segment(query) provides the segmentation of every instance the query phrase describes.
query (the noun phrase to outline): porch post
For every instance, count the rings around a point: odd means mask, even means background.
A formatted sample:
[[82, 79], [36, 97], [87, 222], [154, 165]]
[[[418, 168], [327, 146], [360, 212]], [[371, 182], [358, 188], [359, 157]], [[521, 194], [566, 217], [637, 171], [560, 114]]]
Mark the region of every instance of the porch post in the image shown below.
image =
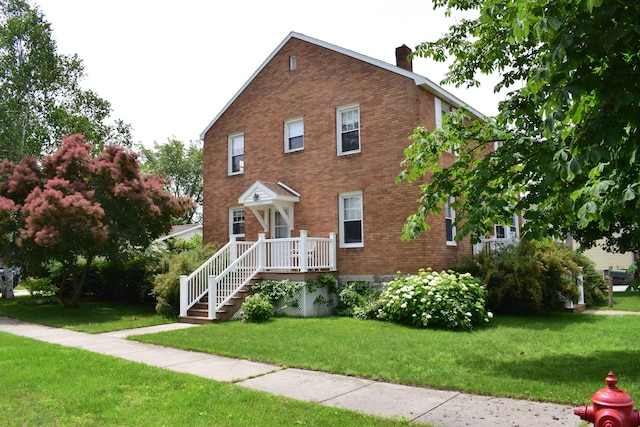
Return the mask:
[[187, 316], [188, 295], [187, 286], [187, 275], [181, 275], [180, 278], [180, 316]]
[[229, 237], [230, 243], [230, 257], [229, 264], [233, 263], [237, 258], [238, 257], [237, 242], [237, 237], [233, 235]]
[[337, 263], [336, 242], [336, 234], [335, 232], [331, 232], [329, 236], [330, 238], [330, 271], [337, 271]]
[[258, 236], [257, 259], [257, 263], [258, 271], [264, 271], [266, 268], [266, 237], [265, 233], [259, 233]]
[[216, 276], [212, 275], [208, 275], [208, 296], [209, 294], [208, 301], [208, 315], [209, 319], [216, 319], [217, 294]]
[[301, 272], [308, 272], [308, 230], [300, 230], [300, 245], [298, 253], [299, 253], [299, 266]]

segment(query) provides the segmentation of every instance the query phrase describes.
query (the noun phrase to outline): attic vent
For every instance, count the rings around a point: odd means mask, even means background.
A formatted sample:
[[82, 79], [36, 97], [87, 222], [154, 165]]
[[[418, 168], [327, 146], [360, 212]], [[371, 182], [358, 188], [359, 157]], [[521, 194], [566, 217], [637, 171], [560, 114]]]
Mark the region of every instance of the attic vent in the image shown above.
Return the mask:
[[289, 63], [290, 71], [293, 71], [297, 69], [297, 56], [295, 55], [291, 55], [289, 58]]

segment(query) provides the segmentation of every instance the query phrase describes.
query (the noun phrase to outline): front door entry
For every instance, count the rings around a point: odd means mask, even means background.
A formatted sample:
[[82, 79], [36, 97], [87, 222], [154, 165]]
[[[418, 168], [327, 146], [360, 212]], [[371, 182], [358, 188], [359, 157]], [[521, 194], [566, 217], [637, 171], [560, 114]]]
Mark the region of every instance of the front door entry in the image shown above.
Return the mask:
[[[284, 239], [281, 241], [273, 241], [270, 246], [271, 250], [270, 256], [272, 265], [275, 269], [289, 269], [292, 265], [292, 254], [293, 250], [292, 243], [289, 239], [291, 232], [290, 228], [282, 214], [275, 208], [272, 212], [271, 234], [273, 239]], [[289, 215], [289, 208], [284, 208], [285, 214]]]

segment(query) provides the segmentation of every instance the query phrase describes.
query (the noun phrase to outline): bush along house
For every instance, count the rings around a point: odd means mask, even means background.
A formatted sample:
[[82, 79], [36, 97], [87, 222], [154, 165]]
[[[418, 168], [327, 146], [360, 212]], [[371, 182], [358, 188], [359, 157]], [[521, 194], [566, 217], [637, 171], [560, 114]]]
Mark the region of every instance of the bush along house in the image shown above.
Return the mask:
[[[445, 206], [440, 217], [430, 218], [431, 229], [414, 241], [401, 241], [403, 221], [418, 208], [419, 185], [395, 182], [409, 137], [418, 123], [431, 129], [440, 126], [443, 115], [464, 103], [429, 80], [412, 72], [409, 47], [396, 48], [396, 65], [386, 63], [298, 33], [290, 33], [201, 133], [204, 144], [203, 242], [229, 243], [215, 257], [190, 276], [181, 278], [181, 316], [184, 320], [200, 306], [200, 317], [215, 319], [225, 317], [225, 307], [239, 299], [238, 290], [257, 278], [274, 278], [276, 274], [295, 280], [305, 280], [327, 272], [335, 273], [341, 282], [359, 281], [379, 285], [393, 278], [397, 272], [412, 274], [421, 268], [446, 269], [474, 251], [469, 240], [455, 241], [454, 211]], [[455, 153], [443, 152], [441, 158], [443, 167], [453, 162]]]

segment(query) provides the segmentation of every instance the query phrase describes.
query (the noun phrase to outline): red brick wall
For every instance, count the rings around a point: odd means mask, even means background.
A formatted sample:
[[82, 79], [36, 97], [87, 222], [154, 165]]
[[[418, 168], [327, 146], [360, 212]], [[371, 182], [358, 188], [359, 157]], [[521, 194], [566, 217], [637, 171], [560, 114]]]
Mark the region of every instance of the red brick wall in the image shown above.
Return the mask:
[[[204, 148], [204, 241], [227, 242], [229, 230], [228, 208], [237, 205], [238, 197], [257, 180], [284, 183], [301, 194], [300, 202], [295, 205], [295, 227], [291, 236], [297, 236], [300, 229], [307, 229], [310, 236], [327, 236], [331, 232], [339, 232], [338, 209], [338, 193], [362, 190], [363, 200], [364, 248], [338, 248], [338, 268], [340, 274], [393, 274], [398, 271], [411, 273], [422, 267], [445, 268], [458, 261], [461, 253], [472, 253], [468, 242], [459, 243], [457, 247], [446, 247], [443, 216], [430, 222], [433, 228], [422, 237], [408, 243], [400, 240], [402, 226], [407, 216], [417, 209], [418, 186], [395, 182], [410, 134], [418, 123], [434, 127], [434, 103], [432, 95], [415, 85], [413, 80], [312, 44], [292, 38], [263, 69], [206, 134]], [[361, 153], [343, 156], [336, 156], [336, 107], [353, 103], [360, 104]], [[242, 175], [228, 176], [228, 135], [244, 131], [245, 169]], [[304, 116], [304, 152], [284, 153], [284, 120]], [[246, 209], [246, 240], [255, 240], [262, 229], [254, 215]], [[297, 55], [297, 71], [289, 71], [289, 55]]]

